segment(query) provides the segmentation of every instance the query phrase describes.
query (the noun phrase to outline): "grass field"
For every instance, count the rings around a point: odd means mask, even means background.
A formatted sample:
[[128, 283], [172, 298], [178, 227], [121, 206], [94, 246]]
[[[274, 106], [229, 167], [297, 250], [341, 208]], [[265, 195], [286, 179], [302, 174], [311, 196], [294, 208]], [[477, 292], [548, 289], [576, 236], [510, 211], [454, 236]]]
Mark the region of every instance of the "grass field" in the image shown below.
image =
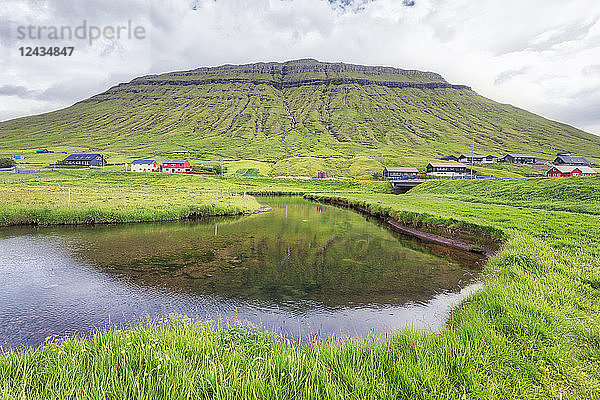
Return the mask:
[[[389, 216], [425, 229], [459, 227], [504, 238], [504, 247], [486, 265], [484, 286], [453, 311], [445, 329], [437, 333], [398, 332], [382, 342], [367, 337], [360, 340], [319, 340], [299, 346], [238, 328], [223, 327], [215, 332], [203, 324], [192, 324], [181, 317], [140, 327], [128, 332], [100, 332], [91, 339], [50, 340], [43, 348], [8, 353], [0, 358], [0, 393], [3, 398], [180, 398], [256, 399], [260, 398], [405, 399], [600, 399], [600, 220], [575, 208], [578, 203], [598, 204], [595, 194], [599, 178], [570, 178], [559, 180], [519, 180], [505, 187], [506, 181], [428, 183], [404, 195], [351, 192], [342, 188], [335, 194], [320, 193], [313, 196], [324, 201], [335, 199], [367, 208], [373, 213]], [[544, 208], [547, 192], [574, 206], [568, 211], [552, 211]], [[475, 193], [481, 193], [487, 202], [472, 202]], [[230, 185], [242, 185], [241, 181], [224, 181]]]
[[300, 194], [311, 192], [355, 192], [386, 193], [391, 189], [387, 182], [260, 178], [219, 177], [176, 174], [109, 172], [94, 170], [64, 170], [59, 172], [31, 174], [0, 173], [0, 225], [33, 224], [37, 225], [58, 224], [80, 224], [176, 220], [211, 215], [226, 215], [250, 213], [260, 206], [247, 192], [267, 194], [277, 192]]
[[582, 177], [571, 179], [554, 178], [548, 179], [542, 178], [525, 181], [521, 180], [508, 180], [501, 183], [490, 181], [467, 181], [460, 184], [439, 180], [430, 182], [426, 185], [420, 186], [412, 190], [411, 194], [436, 195], [443, 195], [444, 197], [478, 203], [503, 204], [516, 206], [578, 212], [583, 213], [600, 214], [600, 177]]

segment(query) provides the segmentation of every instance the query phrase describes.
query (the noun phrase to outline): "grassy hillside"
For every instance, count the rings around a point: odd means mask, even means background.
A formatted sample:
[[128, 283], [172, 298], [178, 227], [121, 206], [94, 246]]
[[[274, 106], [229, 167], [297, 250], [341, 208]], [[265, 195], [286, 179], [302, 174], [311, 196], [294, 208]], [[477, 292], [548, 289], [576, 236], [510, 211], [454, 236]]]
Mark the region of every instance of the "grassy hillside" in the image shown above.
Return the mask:
[[[407, 330], [395, 333], [382, 342], [368, 338], [360, 340], [323, 340], [317, 334], [314, 341], [303, 345], [276, 340], [266, 334], [256, 334], [237, 328], [213, 331], [203, 324], [195, 325], [182, 318], [175, 318], [131, 331], [100, 332], [90, 339], [49, 340], [45, 346], [6, 354], [0, 357], [0, 396], [8, 398], [179, 398], [253, 399], [264, 398], [297, 399], [597, 399], [600, 390], [600, 221], [577, 211], [550, 211], [539, 208], [546, 194], [556, 193], [565, 201], [594, 203], [597, 179], [519, 180], [519, 187], [530, 202], [522, 207], [503, 203], [515, 198], [502, 181], [470, 183], [463, 191], [473, 193], [488, 193], [489, 205], [451, 197], [464, 182], [449, 182], [442, 185], [429, 184], [405, 195], [355, 193], [321, 194], [320, 199], [337, 199], [365, 207], [374, 213], [434, 227], [478, 226], [482, 232], [502, 231], [506, 241], [503, 248], [486, 266], [483, 287], [453, 311], [445, 329], [436, 333], [417, 333]], [[575, 181], [580, 192], [567, 191]]]
[[272, 175], [287, 172], [289, 159], [291, 173], [303, 174], [307, 171], [332, 170], [350, 176], [356, 170], [379, 169], [385, 155], [389, 155], [388, 165], [414, 165], [423, 168], [429, 159], [444, 155], [470, 152], [472, 133], [476, 132], [476, 152], [500, 155], [507, 152], [527, 152], [549, 160], [559, 151], [569, 151], [589, 157], [594, 163], [600, 163], [600, 138], [567, 125], [552, 121], [509, 105], [497, 103], [479, 95], [465, 86], [449, 84], [438, 74], [378, 67], [323, 63], [312, 60], [298, 60], [291, 62], [226, 66], [142, 77], [118, 86], [62, 110], [0, 123], [0, 151], [62, 146], [71, 149], [95, 149], [117, 155], [146, 156], [168, 155], [172, 150], [189, 150], [196, 158], [207, 159], [231, 158], [236, 160], [251, 159], [269, 162]]

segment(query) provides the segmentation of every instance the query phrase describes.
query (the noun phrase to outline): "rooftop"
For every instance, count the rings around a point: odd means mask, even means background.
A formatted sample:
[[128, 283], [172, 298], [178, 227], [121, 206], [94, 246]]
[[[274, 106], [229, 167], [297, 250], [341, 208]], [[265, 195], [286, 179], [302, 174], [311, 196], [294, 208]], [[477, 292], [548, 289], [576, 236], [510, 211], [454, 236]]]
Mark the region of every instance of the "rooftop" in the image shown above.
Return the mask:
[[132, 164], [145, 165], [152, 164], [156, 161], [154, 160], [135, 160], [130, 163]]
[[386, 167], [385, 169], [389, 172], [411, 173], [417, 173], [419, 172], [417, 168], [413, 167]]
[[438, 167], [445, 168], [451, 167], [456, 168], [464, 168], [468, 167], [464, 164], [462, 163], [440, 163], [434, 162], [436, 163], [429, 163], [429, 165], [431, 165], [433, 167], [440, 168]]
[[100, 154], [72, 154], [65, 158], [65, 160], [67, 160], [71, 161], [78, 160], [89, 161], [101, 156]]
[[182, 164], [187, 162], [189, 160], [185, 159], [166, 159], [161, 163], [166, 164]]

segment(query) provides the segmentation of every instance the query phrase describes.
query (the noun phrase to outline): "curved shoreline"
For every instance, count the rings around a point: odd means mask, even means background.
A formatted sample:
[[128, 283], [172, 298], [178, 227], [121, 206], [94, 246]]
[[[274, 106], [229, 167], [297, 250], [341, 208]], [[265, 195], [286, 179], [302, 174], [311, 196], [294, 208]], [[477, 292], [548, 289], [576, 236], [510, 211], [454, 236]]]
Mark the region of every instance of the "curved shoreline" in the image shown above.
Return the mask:
[[[439, 233], [441, 227], [439, 223], [435, 228], [438, 232], [435, 232], [426, 225], [420, 225], [418, 229], [405, 221], [401, 221], [388, 213], [375, 212], [363, 205], [349, 202], [333, 196], [307, 194], [303, 197], [311, 200], [325, 203], [352, 209], [358, 212], [377, 218], [384, 223], [388, 225], [393, 229], [407, 235], [415, 237], [424, 240], [469, 252], [483, 255], [488, 259], [498, 253], [503, 241], [503, 240], [481, 232], [474, 229], [470, 230], [464, 228], [454, 231], [458, 235], [441, 235]], [[448, 224], [443, 226], [448, 229]]]

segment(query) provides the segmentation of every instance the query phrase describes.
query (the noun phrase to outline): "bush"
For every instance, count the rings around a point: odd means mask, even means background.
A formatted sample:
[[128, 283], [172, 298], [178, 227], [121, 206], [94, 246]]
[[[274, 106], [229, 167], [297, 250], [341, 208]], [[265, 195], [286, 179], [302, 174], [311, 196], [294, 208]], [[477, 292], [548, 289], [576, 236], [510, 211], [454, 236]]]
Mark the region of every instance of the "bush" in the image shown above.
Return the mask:
[[[199, 172], [208, 172], [213, 173], [217, 175], [221, 175], [221, 167], [220, 163], [218, 164], [209, 164], [198, 166], [192, 166], [192, 171]], [[223, 174], [227, 172], [227, 168], [228, 167], [224, 166], [223, 170]]]
[[7, 158], [0, 158], [0, 168], [10, 168], [16, 165], [15, 161], [13, 159]]

